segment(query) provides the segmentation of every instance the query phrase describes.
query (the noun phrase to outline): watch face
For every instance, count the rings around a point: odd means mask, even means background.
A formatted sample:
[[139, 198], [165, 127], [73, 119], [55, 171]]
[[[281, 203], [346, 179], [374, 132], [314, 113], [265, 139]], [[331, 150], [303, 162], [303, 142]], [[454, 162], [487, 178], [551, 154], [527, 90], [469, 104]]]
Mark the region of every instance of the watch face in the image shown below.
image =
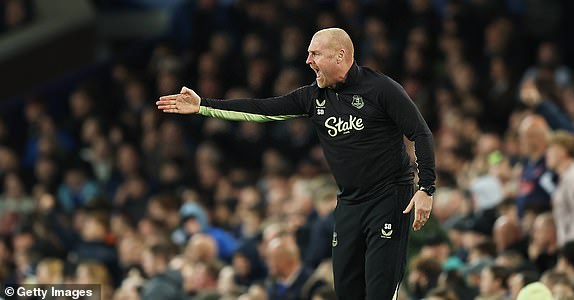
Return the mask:
[[436, 189], [436, 187], [435, 186], [432, 186], [428, 187], [420, 187], [420, 190], [425, 192], [426, 193], [430, 196], [433, 196]]

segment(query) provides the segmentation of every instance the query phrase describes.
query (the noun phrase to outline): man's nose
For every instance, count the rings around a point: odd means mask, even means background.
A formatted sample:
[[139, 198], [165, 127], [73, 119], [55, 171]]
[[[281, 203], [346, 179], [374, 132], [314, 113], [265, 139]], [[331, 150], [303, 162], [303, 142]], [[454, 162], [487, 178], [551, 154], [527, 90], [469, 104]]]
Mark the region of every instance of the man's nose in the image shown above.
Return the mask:
[[312, 62], [312, 58], [311, 53], [309, 53], [307, 58], [306, 60], [306, 64], [311, 64]]

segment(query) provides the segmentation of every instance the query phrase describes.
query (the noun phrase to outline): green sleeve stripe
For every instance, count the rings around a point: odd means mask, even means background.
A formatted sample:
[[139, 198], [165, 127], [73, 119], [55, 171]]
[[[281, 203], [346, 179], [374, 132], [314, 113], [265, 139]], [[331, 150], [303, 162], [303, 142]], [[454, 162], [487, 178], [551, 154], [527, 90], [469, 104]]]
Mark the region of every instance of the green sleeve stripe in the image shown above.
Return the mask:
[[269, 116], [258, 114], [248, 113], [244, 112], [230, 111], [212, 108], [210, 107], [200, 106], [199, 114], [204, 116], [217, 118], [226, 120], [237, 121], [260, 122], [278, 121], [285, 120], [293, 118], [307, 116], [305, 115], [289, 115]]

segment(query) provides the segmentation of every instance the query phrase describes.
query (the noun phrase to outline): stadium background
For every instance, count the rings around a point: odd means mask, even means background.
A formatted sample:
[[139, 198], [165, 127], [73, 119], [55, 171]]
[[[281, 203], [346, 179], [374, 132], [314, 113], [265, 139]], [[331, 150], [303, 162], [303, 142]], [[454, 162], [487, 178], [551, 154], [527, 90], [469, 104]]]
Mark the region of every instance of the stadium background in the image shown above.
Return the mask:
[[[263, 255], [274, 236], [295, 240], [301, 256], [279, 252], [280, 269], [299, 262], [316, 271], [311, 283], [323, 286], [313, 300], [332, 299], [329, 264], [332, 218], [336, 190], [308, 121], [304, 120], [262, 124], [229, 122], [199, 117], [160, 114], [153, 105], [159, 95], [177, 93], [183, 84], [208, 97], [265, 97], [282, 94], [313, 81], [314, 75], [304, 63], [308, 43], [315, 30], [333, 26], [345, 28], [354, 40], [357, 62], [385, 73], [401, 83], [418, 106], [435, 135], [439, 185], [431, 220], [422, 231], [411, 235], [409, 270], [401, 288], [402, 299], [419, 299], [430, 293], [440, 299], [498, 299], [499, 294], [514, 298], [522, 285], [540, 278], [557, 296], [574, 297], [572, 282], [574, 276], [572, 244], [557, 245], [555, 218], [571, 219], [571, 214], [551, 215], [550, 190], [525, 188], [525, 184], [540, 185], [528, 172], [528, 158], [548, 145], [536, 138], [528, 148], [520, 139], [520, 123], [527, 115], [538, 114], [554, 129], [574, 130], [574, 90], [571, 71], [574, 64], [574, 2], [566, 0], [314, 0], [188, 0], [4, 0], [0, 6], [0, 283], [101, 283], [109, 299], [264, 299], [273, 277], [268, 272], [270, 258]], [[542, 96], [537, 102], [520, 95], [533, 90]]]

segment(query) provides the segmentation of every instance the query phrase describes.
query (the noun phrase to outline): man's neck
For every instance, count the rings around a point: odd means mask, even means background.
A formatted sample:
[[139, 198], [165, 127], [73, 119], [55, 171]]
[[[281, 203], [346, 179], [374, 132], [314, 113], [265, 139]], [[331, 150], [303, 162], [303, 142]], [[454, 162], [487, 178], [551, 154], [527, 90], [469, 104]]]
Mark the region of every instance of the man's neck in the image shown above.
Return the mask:
[[302, 268], [302, 266], [299, 262], [298, 264], [294, 265], [290, 268], [289, 272], [283, 276], [279, 277], [279, 279], [280, 283], [285, 284], [283, 285], [289, 286], [295, 281], [300, 272]]
[[528, 157], [531, 162], [536, 162], [542, 158], [542, 157], [545, 153], [545, 151], [533, 151]]
[[329, 88], [334, 89], [341, 85], [342, 84], [344, 84], [347, 80], [349, 76], [351, 70], [353, 66], [353, 62], [352, 62], [346, 66], [347, 67], [342, 70], [345, 70], [342, 74], [341, 76], [338, 76], [338, 80], [332, 85], [327, 88]]
[[168, 268], [167, 264], [162, 264], [164, 265], [156, 266], [156, 267], [153, 274], [149, 277], [157, 276], [161, 274], [166, 272]]

